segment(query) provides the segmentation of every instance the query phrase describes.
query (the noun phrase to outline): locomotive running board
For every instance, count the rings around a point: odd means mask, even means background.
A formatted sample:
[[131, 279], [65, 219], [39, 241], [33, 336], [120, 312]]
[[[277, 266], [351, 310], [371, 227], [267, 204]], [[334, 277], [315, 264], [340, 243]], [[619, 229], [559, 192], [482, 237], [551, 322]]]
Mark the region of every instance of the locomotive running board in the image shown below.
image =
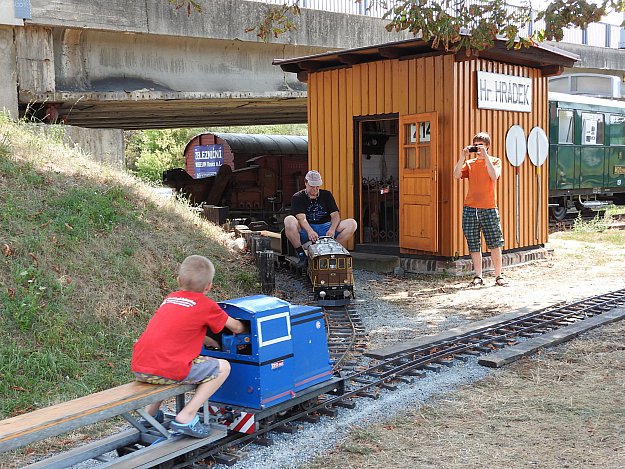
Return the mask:
[[344, 385], [344, 379], [333, 376], [330, 380], [317, 384], [295, 394], [293, 398], [273, 406], [263, 409], [258, 409], [247, 407], [241, 407], [219, 402], [209, 401], [209, 405], [213, 407], [228, 407], [243, 414], [253, 414], [256, 425], [262, 419], [291, 408], [296, 405], [304, 402], [322, 394], [331, 394], [342, 393], [342, 388]]

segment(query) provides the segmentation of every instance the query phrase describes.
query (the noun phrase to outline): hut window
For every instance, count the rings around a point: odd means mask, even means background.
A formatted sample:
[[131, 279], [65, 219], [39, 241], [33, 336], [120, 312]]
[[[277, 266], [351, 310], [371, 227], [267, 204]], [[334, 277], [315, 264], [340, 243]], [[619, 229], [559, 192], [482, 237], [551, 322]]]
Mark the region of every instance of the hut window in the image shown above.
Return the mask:
[[430, 148], [431, 147], [428, 146], [424, 147], [419, 147], [419, 155], [418, 168], [421, 169], [429, 169], [430, 165]]
[[417, 163], [416, 150], [414, 147], [410, 147], [405, 149], [406, 154], [405, 163], [405, 169], [416, 169], [417, 167]]
[[573, 111], [569, 110], [559, 110], [558, 113], [558, 143], [566, 143], [573, 144], [574, 128], [574, 121], [573, 117], [574, 115]]

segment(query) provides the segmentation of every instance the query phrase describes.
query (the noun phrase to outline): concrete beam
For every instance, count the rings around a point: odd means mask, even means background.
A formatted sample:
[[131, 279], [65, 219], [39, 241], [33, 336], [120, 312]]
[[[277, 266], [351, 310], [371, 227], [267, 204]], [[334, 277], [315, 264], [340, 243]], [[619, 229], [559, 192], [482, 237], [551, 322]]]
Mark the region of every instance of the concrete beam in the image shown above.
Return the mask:
[[580, 56], [580, 60], [575, 64], [573, 69], [569, 69], [570, 74], [579, 72], [583, 69], [592, 73], [610, 73], [622, 76], [625, 72], [625, 49], [614, 49], [556, 42], [545, 42], [553, 46], [576, 54]]
[[239, 92], [204, 93], [146, 91], [96, 93], [82, 92], [44, 93], [37, 94], [28, 92], [20, 93], [20, 102], [25, 103], [46, 103], [45, 107], [38, 108], [31, 106], [34, 116], [42, 120], [52, 116], [56, 120], [72, 125], [91, 128], [145, 129], [160, 128], [218, 126], [256, 124], [304, 123], [307, 119], [306, 92], [245, 93]]
[[274, 58], [285, 54], [302, 55], [319, 53], [319, 49], [313, 47], [282, 45], [188, 37], [179, 37], [100, 31], [54, 28], [54, 66], [56, 77], [56, 91], [83, 91], [106, 92], [146, 90], [152, 91], [193, 92], [245, 92], [302, 91], [306, 89], [294, 74], [288, 74], [271, 64]]
[[[230, 40], [261, 43], [254, 33], [246, 33], [245, 29], [260, 21], [269, 8], [266, 4], [241, 0], [220, 0], [200, 1], [204, 11], [200, 14], [192, 13], [189, 17], [184, 9], [176, 10], [164, 0], [149, 0], [138, 2], [123, 0], [92, 1], [78, 0], [32, 0], [32, 19], [27, 23], [50, 26], [187, 37]], [[410, 36], [385, 31], [387, 22], [377, 18], [302, 9], [300, 17], [296, 18], [297, 30], [270, 40], [273, 44], [285, 44], [335, 49], [351, 48], [397, 40]]]

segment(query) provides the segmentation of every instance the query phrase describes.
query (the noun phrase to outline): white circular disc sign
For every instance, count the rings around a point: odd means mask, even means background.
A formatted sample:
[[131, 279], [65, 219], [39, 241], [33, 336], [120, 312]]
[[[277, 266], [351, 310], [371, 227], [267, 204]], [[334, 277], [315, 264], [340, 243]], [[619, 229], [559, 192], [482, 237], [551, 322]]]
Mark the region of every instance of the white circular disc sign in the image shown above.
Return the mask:
[[542, 128], [537, 126], [531, 130], [527, 140], [527, 150], [531, 161], [535, 166], [540, 167], [545, 161], [548, 155], [549, 147], [548, 137]]
[[518, 125], [513, 125], [508, 131], [506, 137], [506, 157], [513, 166], [518, 167], [523, 163], [526, 153], [526, 140], [525, 133], [522, 127]]

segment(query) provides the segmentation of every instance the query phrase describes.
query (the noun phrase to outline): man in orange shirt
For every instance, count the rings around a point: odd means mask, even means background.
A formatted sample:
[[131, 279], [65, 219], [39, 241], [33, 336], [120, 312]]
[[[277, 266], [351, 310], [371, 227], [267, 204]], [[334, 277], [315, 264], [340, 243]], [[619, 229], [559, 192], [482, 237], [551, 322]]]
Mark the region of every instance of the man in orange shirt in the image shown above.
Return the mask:
[[475, 276], [470, 286], [483, 285], [482, 271], [481, 233], [483, 233], [487, 246], [490, 251], [496, 278], [495, 284], [501, 286], [507, 285], [502, 275], [502, 247], [504, 243], [496, 197], [495, 184], [501, 173], [501, 159], [487, 155], [491, 142], [489, 134], [485, 132], [479, 132], [473, 138], [473, 145], [463, 148], [459, 159], [454, 168], [454, 177], [458, 179], [469, 178], [469, 188], [465, 198], [462, 223], [463, 230], [474, 267]]

